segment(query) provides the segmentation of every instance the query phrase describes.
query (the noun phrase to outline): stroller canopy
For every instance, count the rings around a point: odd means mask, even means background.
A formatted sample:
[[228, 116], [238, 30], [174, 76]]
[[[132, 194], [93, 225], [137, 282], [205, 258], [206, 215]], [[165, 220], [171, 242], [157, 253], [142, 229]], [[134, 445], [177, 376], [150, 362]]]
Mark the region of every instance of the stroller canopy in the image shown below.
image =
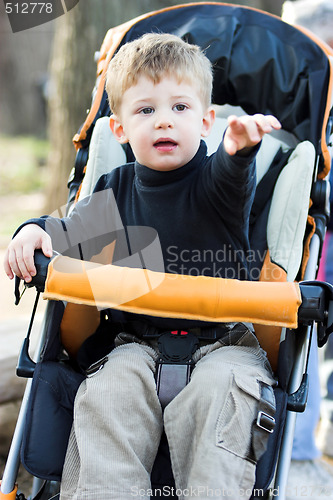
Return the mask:
[[[177, 6], [150, 13], [111, 30], [107, 33], [101, 49], [98, 71], [103, 76], [108, 62], [121, 45], [138, 37], [147, 32], [166, 32], [173, 33], [203, 48], [214, 67], [213, 103], [220, 105], [227, 104], [240, 106], [249, 114], [257, 113], [272, 114], [278, 117], [284, 129], [294, 134], [299, 141], [311, 140], [321, 158], [319, 168], [323, 176], [328, 172], [330, 164], [326, 143], [326, 126], [330, 110], [331, 78], [331, 65], [323, 43], [322, 45], [298, 29], [284, 22], [280, 18], [255, 9], [219, 3], [204, 2]], [[97, 118], [108, 113], [103, 77], [99, 83], [102, 88], [80, 133], [74, 140], [80, 146]], [[100, 108], [104, 101], [104, 109]]]

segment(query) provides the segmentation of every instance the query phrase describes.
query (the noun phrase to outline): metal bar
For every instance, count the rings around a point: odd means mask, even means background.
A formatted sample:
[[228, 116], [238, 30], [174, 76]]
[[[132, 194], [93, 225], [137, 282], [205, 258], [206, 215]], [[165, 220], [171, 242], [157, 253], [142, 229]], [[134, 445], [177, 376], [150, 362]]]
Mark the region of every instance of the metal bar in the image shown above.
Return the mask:
[[43, 486], [44, 480], [36, 477], [34, 477], [32, 489], [31, 496], [33, 500], [35, 497], [39, 492], [42, 486]]

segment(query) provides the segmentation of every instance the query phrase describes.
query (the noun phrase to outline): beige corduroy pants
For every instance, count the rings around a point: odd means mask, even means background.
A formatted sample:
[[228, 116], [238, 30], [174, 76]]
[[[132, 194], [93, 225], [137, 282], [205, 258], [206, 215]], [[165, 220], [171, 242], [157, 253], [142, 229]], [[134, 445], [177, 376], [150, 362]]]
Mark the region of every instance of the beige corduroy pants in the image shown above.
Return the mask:
[[[253, 333], [240, 324], [235, 327], [233, 334], [213, 344], [202, 346], [194, 355], [197, 362], [189, 383], [167, 406], [163, 413], [157, 396], [154, 376], [157, 353], [153, 347], [139, 340], [121, 344], [111, 352], [103, 368], [81, 384], [75, 400], [74, 421], [67, 452], [61, 486], [61, 500], [112, 500], [149, 499], [151, 494], [150, 476], [164, 425], [168, 440], [178, 496], [182, 500], [188, 498], [226, 498], [231, 499], [250, 498], [255, 479], [255, 461], [252, 456], [257, 444], [253, 443], [252, 426], [257, 414], [260, 397], [260, 381], [273, 386], [274, 382], [268, 362]], [[258, 453], [262, 454], [262, 444], [268, 437], [268, 433], [264, 430]]]

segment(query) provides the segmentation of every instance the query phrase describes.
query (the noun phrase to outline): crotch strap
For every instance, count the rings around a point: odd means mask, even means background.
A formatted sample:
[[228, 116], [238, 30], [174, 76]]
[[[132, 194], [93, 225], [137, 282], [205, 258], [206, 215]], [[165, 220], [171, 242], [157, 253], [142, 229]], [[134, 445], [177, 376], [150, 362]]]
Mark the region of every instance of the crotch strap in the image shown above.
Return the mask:
[[190, 379], [191, 372], [194, 366], [193, 355], [199, 345], [198, 337], [192, 333], [187, 331], [176, 330], [161, 334], [158, 340], [158, 346], [160, 354], [157, 364], [156, 379], [157, 391], [163, 410], [171, 400], [186, 386]]

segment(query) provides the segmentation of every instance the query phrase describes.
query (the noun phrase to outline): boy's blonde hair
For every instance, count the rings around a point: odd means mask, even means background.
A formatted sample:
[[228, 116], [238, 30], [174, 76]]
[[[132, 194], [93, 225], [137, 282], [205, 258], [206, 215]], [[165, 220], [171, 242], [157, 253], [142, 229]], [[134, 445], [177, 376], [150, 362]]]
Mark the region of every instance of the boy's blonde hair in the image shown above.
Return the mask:
[[123, 93], [138, 82], [139, 77], [144, 76], [152, 80], [155, 84], [159, 83], [164, 76], [171, 76], [176, 78], [179, 83], [183, 81], [196, 85], [204, 107], [210, 106], [212, 89], [212, 67], [210, 62], [198, 46], [187, 43], [177, 36], [169, 34], [147, 34], [122, 46], [111, 60], [107, 71], [106, 84], [110, 107], [113, 113], [119, 113]]

